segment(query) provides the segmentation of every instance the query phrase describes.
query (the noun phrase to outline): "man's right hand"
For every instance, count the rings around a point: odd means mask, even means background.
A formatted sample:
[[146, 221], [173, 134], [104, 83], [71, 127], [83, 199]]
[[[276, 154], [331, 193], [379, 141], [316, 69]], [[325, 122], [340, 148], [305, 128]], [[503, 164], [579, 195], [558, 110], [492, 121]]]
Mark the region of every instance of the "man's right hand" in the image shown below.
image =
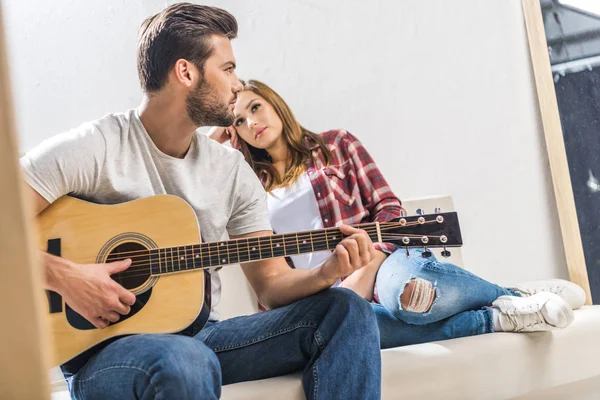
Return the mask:
[[[130, 306], [134, 304], [136, 300], [135, 295], [114, 281], [110, 276], [127, 269], [131, 264], [130, 259], [104, 264], [76, 264], [60, 258], [60, 268], [52, 268], [54, 273], [54, 290], [61, 294], [68, 305], [97, 328], [101, 329], [106, 327], [111, 322], [117, 322], [121, 315], [127, 315], [130, 311]], [[54, 262], [58, 261], [55, 257]]]

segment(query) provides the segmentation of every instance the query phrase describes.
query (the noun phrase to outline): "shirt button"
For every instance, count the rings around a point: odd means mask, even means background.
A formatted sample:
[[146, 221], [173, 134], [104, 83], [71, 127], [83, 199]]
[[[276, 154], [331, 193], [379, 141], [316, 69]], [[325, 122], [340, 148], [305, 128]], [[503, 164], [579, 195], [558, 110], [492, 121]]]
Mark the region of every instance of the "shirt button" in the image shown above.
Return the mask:
[[321, 193], [319, 191], [317, 194], [318, 197], [321, 197]]
[[328, 219], [324, 219], [324, 222], [327, 223], [328, 223]]

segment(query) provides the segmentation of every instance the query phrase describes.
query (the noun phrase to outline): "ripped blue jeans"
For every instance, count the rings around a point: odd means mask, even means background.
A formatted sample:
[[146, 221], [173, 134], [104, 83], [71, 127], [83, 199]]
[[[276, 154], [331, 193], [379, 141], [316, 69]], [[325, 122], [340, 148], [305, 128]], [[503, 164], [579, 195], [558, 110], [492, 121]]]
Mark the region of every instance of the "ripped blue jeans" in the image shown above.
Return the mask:
[[[385, 348], [461, 337], [493, 332], [493, 318], [490, 306], [494, 300], [503, 295], [520, 296], [516, 292], [491, 283], [461, 268], [450, 263], [438, 261], [434, 254], [429, 258], [422, 258], [423, 249], [412, 249], [407, 259], [405, 249], [399, 249], [389, 256], [380, 267], [376, 280], [377, 293], [380, 304], [373, 304], [380, 330], [381, 347]], [[407, 285], [414, 280], [410, 293], [414, 296], [405, 296], [404, 308], [401, 299]], [[414, 290], [418, 285], [419, 291]]]

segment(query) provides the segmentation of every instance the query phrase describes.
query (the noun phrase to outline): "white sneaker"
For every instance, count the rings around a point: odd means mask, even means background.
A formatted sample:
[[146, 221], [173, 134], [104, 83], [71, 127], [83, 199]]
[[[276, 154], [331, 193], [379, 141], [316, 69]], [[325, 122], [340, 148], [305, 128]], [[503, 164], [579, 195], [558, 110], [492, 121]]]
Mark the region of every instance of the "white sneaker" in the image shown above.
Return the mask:
[[570, 306], [562, 298], [555, 294], [546, 292], [541, 292], [528, 297], [508, 296], [501, 296], [492, 303], [493, 309], [499, 310], [499, 326], [495, 326], [495, 331], [516, 332], [524, 332], [545, 331], [565, 328], [573, 322], [574, 318], [574, 313]]
[[546, 280], [541, 280], [522, 283], [511, 289], [519, 292], [524, 296], [530, 296], [542, 292], [548, 292], [553, 293], [559, 296], [568, 303], [573, 310], [579, 309], [585, 302], [586, 298], [585, 292], [581, 287], [574, 283], [566, 280], [558, 279], [544, 279]]

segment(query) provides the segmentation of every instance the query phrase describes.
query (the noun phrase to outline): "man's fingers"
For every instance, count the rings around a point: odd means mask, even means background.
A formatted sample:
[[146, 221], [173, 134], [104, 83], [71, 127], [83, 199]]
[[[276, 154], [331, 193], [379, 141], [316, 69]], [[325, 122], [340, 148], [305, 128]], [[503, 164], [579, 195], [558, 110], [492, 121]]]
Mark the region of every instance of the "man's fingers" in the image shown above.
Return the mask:
[[109, 274], [112, 275], [125, 270], [131, 265], [132, 261], [131, 259], [124, 259], [126, 260], [122, 260], [113, 262], [107, 264]]
[[349, 257], [349, 261], [352, 266], [356, 265], [359, 261], [360, 256], [359, 251], [359, 245], [355, 237], [344, 238], [340, 244], [344, 246], [348, 253]]
[[131, 306], [136, 303], [136, 298], [135, 294], [134, 294], [121, 286], [117, 284], [118, 288], [117, 292], [120, 302], [121, 302], [126, 305]]
[[130, 313], [131, 309], [132, 308], [128, 305], [120, 301], [119, 301], [113, 306], [113, 310], [117, 312], [122, 315], [126, 315]]
[[96, 317], [89, 321], [97, 328], [100, 329], [106, 328], [104, 327], [108, 326], [108, 321], [107, 321], [100, 317]]
[[116, 312], [112, 311], [108, 311], [104, 317], [103, 315], [103, 318], [111, 322], [116, 322], [120, 319], [120, 315]]
[[345, 268], [350, 265], [350, 261], [348, 252], [344, 246], [340, 243], [335, 248], [335, 252], [337, 256], [339, 265], [343, 268]]
[[348, 236], [359, 233], [361, 230], [357, 228], [355, 228], [349, 225], [343, 224], [339, 226], [340, 231], [346, 235]]
[[362, 233], [357, 235], [357, 241], [359, 248], [360, 258], [362, 266], [364, 266], [370, 262], [372, 258], [372, 254], [371, 249], [373, 246], [366, 233]]

